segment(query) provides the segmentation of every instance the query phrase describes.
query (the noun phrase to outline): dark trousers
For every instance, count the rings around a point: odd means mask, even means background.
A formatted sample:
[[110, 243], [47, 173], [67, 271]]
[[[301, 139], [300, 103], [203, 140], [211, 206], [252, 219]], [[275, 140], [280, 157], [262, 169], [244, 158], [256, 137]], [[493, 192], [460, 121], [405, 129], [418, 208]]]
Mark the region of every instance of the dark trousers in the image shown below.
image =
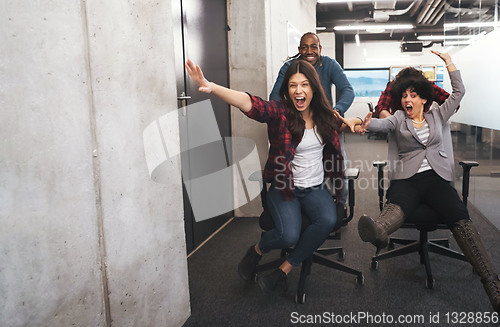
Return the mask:
[[450, 183], [442, 178], [432, 170], [429, 170], [416, 174], [408, 179], [391, 181], [387, 194], [387, 201], [399, 205], [402, 209], [406, 217], [410, 216], [417, 207], [421, 204], [426, 204], [438, 213], [438, 214], [449, 227], [453, 228], [458, 220], [469, 220], [468, 210], [459, 197], [457, 191], [452, 187]]

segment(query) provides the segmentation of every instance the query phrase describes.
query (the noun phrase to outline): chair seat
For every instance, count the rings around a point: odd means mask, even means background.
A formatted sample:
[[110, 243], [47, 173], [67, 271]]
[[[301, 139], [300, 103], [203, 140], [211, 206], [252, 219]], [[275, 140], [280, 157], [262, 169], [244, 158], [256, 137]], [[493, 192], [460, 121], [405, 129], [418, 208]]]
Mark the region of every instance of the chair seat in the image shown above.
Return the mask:
[[[275, 224], [268, 210], [264, 210], [260, 216], [259, 219], [259, 225], [264, 231], [268, 231], [274, 228]], [[302, 219], [301, 232], [303, 232], [311, 223], [307, 215], [303, 214], [302, 215]]]
[[421, 231], [425, 231], [430, 232], [439, 229], [447, 229], [448, 227], [441, 217], [437, 213], [437, 212], [427, 205], [422, 204], [406, 219], [404, 224], [403, 224], [402, 228], [415, 228]]
[[[449, 248], [449, 243], [448, 238], [434, 239], [429, 239], [428, 232], [440, 229], [450, 229], [441, 216], [427, 205], [421, 204], [417, 208], [405, 221], [401, 228], [413, 228], [419, 230], [419, 238], [415, 240], [404, 238], [390, 237], [388, 246], [389, 251], [380, 254], [378, 248], [376, 254], [372, 258], [371, 269], [378, 270], [378, 261], [404, 255], [415, 252], [419, 254], [421, 263], [425, 266], [427, 278], [426, 281], [426, 287], [431, 289], [435, 286], [429, 257], [430, 252], [459, 260], [468, 261], [463, 254]], [[477, 166], [478, 162], [467, 162], [461, 161], [460, 164], [463, 168], [462, 189], [462, 201], [466, 206], [468, 196], [470, 172], [471, 168]], [[378, 185], [379, 207], [382, 212], [384, 201], [384, 174], [383, 170], [387, 163], [382, 161], [377, 161], [372, 164], [378, 171]], [[391, 138], [389, 142], [389, 158], [397, 158], [395, 140]], [[393, 244], [402, 244], [402, 247], [395, 248]]]
[[[360, 285], [364, 285], [364, 277], [362, 272], [352, 268], [340, 262], [327, 258], [328, 255], [338, 254], [338, 260], [343, 262], [345, 253], [342, 247], [331, 247], [325, 248], [323, 247], [318, 249], [309, 257], [302, 262], [298, 288], [295, 299], [297, 303], [304, 303], [306, 294], [305, 292], [306, 278], [310, 274], [312, 265], [314, 263], [343, 272], [351, 274], [356, 276], [356, 283]], [[348, 223], [353, 218], [354, 210], [354, 180], [358, 178], [359, 174], [359, 169], [355, 168], [351, 168], [345, 170], [345, 177], [348, 181], [348, 206], [343, 205], [337, 205], [337, 223], [328, 239], [340, 239], [340, 232], [336, 230]], [[266, 207], [267, 184], [263, 181], [261, 172], [256, 172], [249, 177], [250, 180], [257, 181], [261, 184], [261, 199], [264, 210], [259, 218], [259, 224], [262, 230], [267, 231], [272, 230], [275, 226], [274, 221]], [[260, 273], [272, 269], [276, 269], [281, 265], [286, 254], [291, 252], [293, 248], [281, 249], [280, 258], [275, 260], [258, 265], [255, 270], [254, 279]], [[302, 216], [301, 233], [311, 224], [310, 220], [303, 212]]]
[[[268, 231], [274, 228], [275, 226], [274, 220], [266, 208], [261, 214], [259, 218], [259, 225], [264, 231]], [[338, 217], [336, 226], [334, 228], [334, 232], [344, 225], [344, 220], [346, 219], [345, 208], [342, 206], [337, 206], [337, 217]], [[302, 213], [302, 217], [301, 232], [302, 232], [312, 223], [308, 217], [305, 213]]]

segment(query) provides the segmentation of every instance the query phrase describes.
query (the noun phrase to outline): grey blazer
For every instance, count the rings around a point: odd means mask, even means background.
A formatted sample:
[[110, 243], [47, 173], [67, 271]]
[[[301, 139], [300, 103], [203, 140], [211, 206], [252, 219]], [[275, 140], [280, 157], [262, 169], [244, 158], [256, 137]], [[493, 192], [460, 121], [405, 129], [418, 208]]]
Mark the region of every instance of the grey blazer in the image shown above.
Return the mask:
[[[411, 119], [407, 118], [406, 113], [402, 110], [398, 110], [394, 115], [384, 119], [380, 119], [372, 118], [368, 131], [377, 132], [385, 132], [390, 133], [390, 137], [395, 141], [397, 148], [397, 162], [389, 162], [389, 179], [405, 179], [415, 175], [426, 157], [430, 165], [437, 174], [447, 181], [453, 181], [453, 164], [448, 157], [453, 155], [449, 146], [442, 141], [449, 136], [449, 131], [448, 120], [454, 113], [465, 93], [465, 88], [462, 81], [460, 71], [457, 70], [449, 73], [453, 92], [441, 106], [433, 102], [429, 111], [423, 114], [429, 126], [430, 134], [426, 145], [423, 144], [417, 135]], [[443, 129], [446, 134], [443, 135]]]

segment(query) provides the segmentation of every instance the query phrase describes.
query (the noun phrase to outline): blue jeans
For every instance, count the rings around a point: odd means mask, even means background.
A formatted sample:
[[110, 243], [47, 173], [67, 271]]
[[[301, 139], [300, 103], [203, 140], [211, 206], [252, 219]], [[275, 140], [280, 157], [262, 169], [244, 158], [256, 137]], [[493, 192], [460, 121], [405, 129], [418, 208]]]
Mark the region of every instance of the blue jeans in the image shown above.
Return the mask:
[[[333, 230], [337, 219], [336, 214], [336, 207], [333, 199], [330, 193], [324, 184], [318, 186], [306, 188], [302, 188], [294, 187], [295, 199], [288, 201], [283, 200], [280, 191], [272, 184], [267, 194], [267, 208], [272, 217], [275, 224], [275, 228], [264, 233], [259, 243], [259, 247], [263, 254], [275, 249], [283, 249], [296, 245], [286, 260], [293, 266], [298, 266], [317, 249], [319, 248]], [[311, 223], [301, 235], [302, 211], [310, 218]]]

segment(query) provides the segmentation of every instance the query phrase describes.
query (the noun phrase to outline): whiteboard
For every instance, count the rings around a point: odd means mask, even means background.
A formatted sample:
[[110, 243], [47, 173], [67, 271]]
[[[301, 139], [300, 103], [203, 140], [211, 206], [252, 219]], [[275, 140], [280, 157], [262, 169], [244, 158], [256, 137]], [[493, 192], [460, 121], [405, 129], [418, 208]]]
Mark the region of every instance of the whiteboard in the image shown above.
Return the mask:
[[[500, 130], [500, 53], [500, 29], [497, 29], [452, 56], [453, 61], [461, 72], [466, 91], [465, 95], [461, 102], [460, 109], [450, 120], [454, 122]], [[446, 90], [451, 90], [451, 85], [448, 77], [446, 74], [444, 83]]]

